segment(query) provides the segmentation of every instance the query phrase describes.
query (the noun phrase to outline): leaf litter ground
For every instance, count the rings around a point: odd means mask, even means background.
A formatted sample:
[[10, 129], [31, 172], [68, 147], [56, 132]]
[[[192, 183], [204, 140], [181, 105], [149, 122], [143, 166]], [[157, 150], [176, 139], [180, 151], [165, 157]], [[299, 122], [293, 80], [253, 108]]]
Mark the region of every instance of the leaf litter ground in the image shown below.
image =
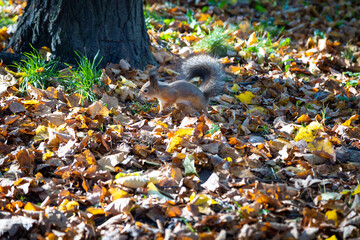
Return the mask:
[[[220, 56], [229, 77], [228, 91], [212, 100], [209, 118], [191, 113], [187, 114], [170, 109], [166, 115], [158, 115], [157, 103], [147, 105], [136, 98], [136, 93], [147, 80], [149, 68], [144, 71], [133, 69], [124, 61], [108, 65], [101, 77], [109, 89], [94, 89], [100, 100], [93, 103], [81, 103], [79, 94], [68, 94], [60, 87], [55, 85], [43, 91], [29, 85], [27, 96], [18, 95], [19, 78], [2, 65], [0, 79], [1, 108], [0, 145], [0, 237], [6, 239], [127, 239], [148, 237], [162, 239], [353, 239], [360, 237], [360, 209], [359, 80], [360, 60], [358, 19], [359, 6], [350, 0], [326, 4], [321, 1], [279, 4], [263, 1], [250, 2], [240, 1], [200, 1], [183, 7], [168, 3], [159, 3], [144, 7], [154, 56], [160, 65], [159, 72], [164, 78], [171, 79], [176, 75], [176, 64], [182, 56], [198, 48], [214, 52]], [[10, 36], [4, 27], [0, 33], [4, 47]], [[15, 3], [6, 9], [8, 13], [21, 12]]]

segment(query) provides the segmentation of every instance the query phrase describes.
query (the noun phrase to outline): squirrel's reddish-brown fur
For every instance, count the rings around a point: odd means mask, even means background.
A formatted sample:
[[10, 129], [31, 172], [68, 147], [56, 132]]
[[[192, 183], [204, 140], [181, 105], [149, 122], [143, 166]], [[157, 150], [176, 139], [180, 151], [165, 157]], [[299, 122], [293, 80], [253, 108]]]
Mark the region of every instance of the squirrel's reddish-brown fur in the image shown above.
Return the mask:
[[[221, 93], [223, 89], [224, 79], [225, 75], [222, 66], [216, 58], [206, 54], [194, 54], [189, 56], [182, 61], [180, 68], [180, 76], [185, 80], [180, 80], [170, 83], [160, 82], [157, 78], [157, 71], [155, 68], [151, 69], [149, 74], [150, 80], [140, 89], [140, 96], [146, 100], [157, 98], [160, 104], [160, 114], [170, 106], [173, 105], [178, 108], [180, 104], [186, 104], [191, 106], [195, 109], [206, 114], [209, 100], [210, 97], [215, 96]], [[199, 77], [203, 80], [199, 87], [187, 81], [195, 77]]]

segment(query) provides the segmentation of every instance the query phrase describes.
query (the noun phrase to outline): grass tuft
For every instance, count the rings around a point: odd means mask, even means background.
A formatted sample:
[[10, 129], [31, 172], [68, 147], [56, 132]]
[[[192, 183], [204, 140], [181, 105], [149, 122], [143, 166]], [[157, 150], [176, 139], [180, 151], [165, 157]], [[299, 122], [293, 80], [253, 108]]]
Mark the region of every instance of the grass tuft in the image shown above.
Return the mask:
[[217, 27], [211, 32], [198, 42], [195, 46], [195, 50], [200, 50], [212, 53], [213, 54], [221, 57], [226, 55], [227, 54], [227, 50], [231, 50], [232, 48], [228, 41], [230, 41], [229, 40], [231, 36], [222, 28]]
[[101, 69], [98, 68], [98, 66], [102, 60], [102, 58], [98, 59], [99, 57], [99, 52], [95, 55], [92, 61], [86, 56], [77, 52], [76, 53], [79, 59], [78, 61], [78, 66], [76, 70], [70, 70], [72, 75], [68, 78], [62, 80], [64, 85], [66, 89], [72, 93], [78, 93], [81, 97], [82, 101], [86, 99], [92, 102], [98, 99], [93, 89], [94, 85], [99, 87], [104, 85], [101, 80]]
[[14, 63], [14, 67], [18, 68], [18, 71], [22, 72], [23, 76], [20, 82], [19, 87], [19, 91], [23, 93], [27, 91], [27, 86], [30, 84], [35, 87], [41, 89], [45, 89], [51, 85], [53, 79], [58, 76], [58, 72], [56, 71], [57, 61], [51, 61], [47, 62], [39, 53], [33, 46], [31, 46], [32, 50], [31, 52], [23, 54], [25, 58], [18, 63]]

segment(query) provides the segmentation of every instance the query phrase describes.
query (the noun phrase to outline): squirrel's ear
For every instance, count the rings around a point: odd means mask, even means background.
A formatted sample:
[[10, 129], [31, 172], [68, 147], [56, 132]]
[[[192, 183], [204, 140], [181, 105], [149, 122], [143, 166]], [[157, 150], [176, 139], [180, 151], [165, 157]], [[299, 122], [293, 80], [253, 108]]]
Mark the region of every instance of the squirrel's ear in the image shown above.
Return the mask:
[[150, 83], [150, 85], [154, 87], [156, 90], [158, 87], [157, 71], [156, 68], [152, 68], [149, 73]]

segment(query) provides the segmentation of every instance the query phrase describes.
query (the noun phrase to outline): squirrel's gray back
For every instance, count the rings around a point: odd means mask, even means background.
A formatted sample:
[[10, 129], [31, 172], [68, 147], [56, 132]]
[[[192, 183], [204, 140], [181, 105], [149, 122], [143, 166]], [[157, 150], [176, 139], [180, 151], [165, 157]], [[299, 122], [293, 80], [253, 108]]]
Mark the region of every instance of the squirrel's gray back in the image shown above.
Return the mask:
[[215, 96], [219, 94], [223, 91], [223, 87], [225, 75], [223, 68], [221, 64], [218, 59], [210, 55], [206, 54], [192, 54], [184, 59], [181, 64], [181, 69], [182, 79], [189, 80], [195, 77], [199, 77], [203, 80], [199, 88], [204, 94], [208, 98], [212, 96]]

